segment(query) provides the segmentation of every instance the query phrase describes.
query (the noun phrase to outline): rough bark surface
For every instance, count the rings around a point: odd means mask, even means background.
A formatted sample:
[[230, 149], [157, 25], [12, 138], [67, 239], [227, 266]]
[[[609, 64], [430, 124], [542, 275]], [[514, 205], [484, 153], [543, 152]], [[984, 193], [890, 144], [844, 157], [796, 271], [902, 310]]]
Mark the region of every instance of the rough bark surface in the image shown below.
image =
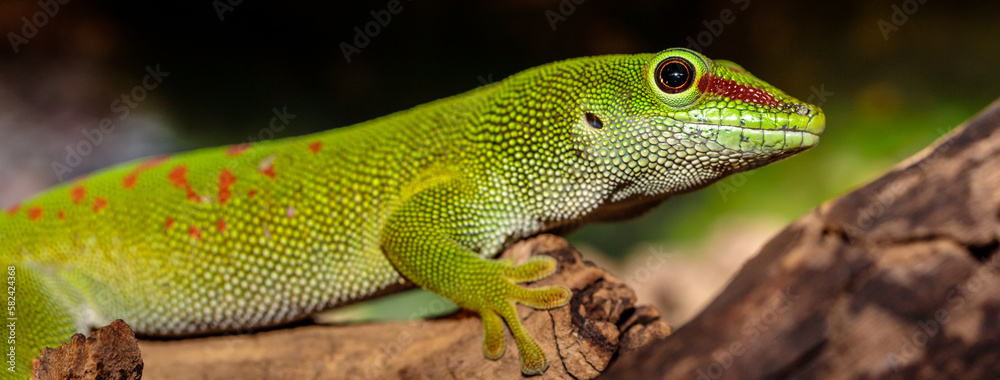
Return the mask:
[[[173, 379], [188, 378], [211, 379], [381, 379], [385, 378], [436, 379], [458, 378], [505, 379], [520, 376], [519, 358], [513, 340], [509, 337], [507, 352], [498, 362], [485, 359], [482, 353], [482, 328], [479, 318], [470, 313], [462, 312], [441, 319], [342, 326], [307, 326], [248, 334], [169, 341], [139, 341], [145, 360], [145, 379]], [[632, 290], [603, 270], [584, 260], [561, 238], [551, 235], [542, 235], [512, 246], [502, 256], [521, 261], [533, 255], [543, 254], [555, 257], [561, 266], [558, 273], [533, 285], [563, 284], [575, 290], [570, 306], [542, 311], [519, 306], [519, 313], [526, 328], [538, 341], [550, 360], [550, 367], [540, 378], [567, 378], [588, 379], [598, 376], [619, 353], [636, 351], [641, 345], [669, 335], [670, 329], [653, 307], [635, 305], [635, 295]]]
[[141, 379], [143, 371], [143, 363], [137, 341], [131, 329], [121, 320], [116, 320], [109, 325], [93, 332], [90, 337], [85, 337], [81, 334], [74, 334], [70, 341], [55, 349], [47, 348], [42, 350], [40, 357], [34, 359], [32, 374], [34, 380], [56, 380], [69, 379], [90, 380], [94, 379], [111, 380]]
[[750, 260], [718, 297], [694, 319], [669, 336], [617, 361], [606, 378], [716, 379], [757, 378], [817, 378], [996, 379], [1000, 371], [1000, 258], [997, 254], [1000, 225], [1000, 101], [945, 138], [864, 187], [825, 204], [787, 227]]

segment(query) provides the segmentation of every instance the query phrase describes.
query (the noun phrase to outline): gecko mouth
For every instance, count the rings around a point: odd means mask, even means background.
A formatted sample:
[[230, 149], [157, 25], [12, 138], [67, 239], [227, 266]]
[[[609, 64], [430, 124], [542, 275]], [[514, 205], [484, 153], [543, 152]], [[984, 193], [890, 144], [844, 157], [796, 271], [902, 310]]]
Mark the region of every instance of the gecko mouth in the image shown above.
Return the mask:
[[768, 152], [802, 150], [810, 148], [818, 144], [821, 131], [814, 126], [774, 128], [755, 128], [743, 126], [734, 126], [710, 124], [693, 124], [697, 129], [700, 136], [708, 140], [703, 144], [711, 151], [721, 151], [726, 150], [746, 153], [751, 152]]
[[758, 127], [740, 122], [738, 126], [719, 123], [692, 123], [704, 137], [725, 149], [742, 152], [760, 152], [799, 151], [810, 148], [818, 144], [820, 136], [825, 128], [825, 116], [821, 110], [814, 106], [802, 104], [796, 111], [799, 122], [793, 124], [791, 119], [777, 127]]

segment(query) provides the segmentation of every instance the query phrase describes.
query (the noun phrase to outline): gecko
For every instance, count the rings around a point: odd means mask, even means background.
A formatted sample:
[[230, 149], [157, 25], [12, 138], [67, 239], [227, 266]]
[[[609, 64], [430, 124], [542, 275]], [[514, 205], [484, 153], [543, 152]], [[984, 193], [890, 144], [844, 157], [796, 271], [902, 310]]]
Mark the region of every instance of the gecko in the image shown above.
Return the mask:
[[594, 56], [565, 60], [532, 68], [480, 88], [346, 127], [268, 142], [203, 149], [123, 163], [53, 187], [0, 212], [0, 255], [8, 280], [8, 318], [15, 318], [16, 340], [7, 353], [6, 377], [27, 377], [40, 348], [57, 346], [73, 335], [123, 318], [141, 337], [183, 337], [287, 324], [331, 308], [393, 291], [403, 284], [415, 284], [481, 316], [484, 357], [497, 361], [506, 353], [508, 331], [515, 341], [523, 375], [541, 374], [549, 367], [547, 356], [520, 323], [516, 304], [547, 310], [566, 305], [573, 293], [565, 286], [525, 287], [557, 271], [556, 260], [542, 255], [519, 264], [494, 258], [503, 247], [541, 232], [566, 232], [587, 223], [632, 218], [676, 195], [702, 188], [724, 177], [775, 162], [815, 146], [826, 125], [822, 109], [793, 98], [730, 61], [712, 59], [689, 49], [674, 48], [655, 53]]

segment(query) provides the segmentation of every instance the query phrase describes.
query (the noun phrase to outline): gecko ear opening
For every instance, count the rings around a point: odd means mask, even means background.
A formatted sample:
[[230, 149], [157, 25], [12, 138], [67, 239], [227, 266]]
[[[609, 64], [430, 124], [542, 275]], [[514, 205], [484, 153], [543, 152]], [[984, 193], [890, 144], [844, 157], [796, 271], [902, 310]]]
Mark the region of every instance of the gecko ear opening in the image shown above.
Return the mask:
[[603, 129], [603, 121], [596, 115], [592, 113], [588, 112], [585, 115], [585, 119], [588, 125], [595, 129]]

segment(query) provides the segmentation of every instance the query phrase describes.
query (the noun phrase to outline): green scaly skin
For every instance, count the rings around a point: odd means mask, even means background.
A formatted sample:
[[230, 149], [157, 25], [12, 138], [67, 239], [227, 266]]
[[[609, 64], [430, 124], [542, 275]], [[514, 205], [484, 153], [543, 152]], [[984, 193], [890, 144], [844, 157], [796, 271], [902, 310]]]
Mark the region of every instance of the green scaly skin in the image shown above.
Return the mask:
[[[208, 149], [123, 164], [59, 186], [0, 213], [0, 255], [16, 290], [11, 316], [16, 317], [16, 368], [2, 372], [8, 377], [26, 377], [39, 348], [57, 346], [73, 334], [121, 318], [145, 336], [184, 336], [278, 325], [300, 319], [322, 310], [389, 291], [408, 280], [481, 315], [485, 333], [483, 353], [492, 360], [505, 354], [506, 324], [517, 343], [523, 374], [540, 374], [549, 366], [545, 354], [523, 328], [514, 307], [517, 302], [544, 310], [567, 304], [572, 292], [563, 286], [526, 288], [517, 284], [543, 278], [556, 270], [556, 261], [542, 256], [519, 265], [492, 259], [505, 244], [545, 231], [566, 231], [587, 222], [620, 219], [645, 211], [670, 196], [700, 188], [727, 175], [765, 165], [814, 146], [826, 122], [819, 108], [800, 102], [727, 61], [714, 61], [686, 49], [671, 49], [655, 54], [599, 56], [562, 61], [530, 69], [489, 86], [345, 128], [263, 144]], [[660, 63], [678, 59], [689, 71], [685, 88], [660, 77]]]

